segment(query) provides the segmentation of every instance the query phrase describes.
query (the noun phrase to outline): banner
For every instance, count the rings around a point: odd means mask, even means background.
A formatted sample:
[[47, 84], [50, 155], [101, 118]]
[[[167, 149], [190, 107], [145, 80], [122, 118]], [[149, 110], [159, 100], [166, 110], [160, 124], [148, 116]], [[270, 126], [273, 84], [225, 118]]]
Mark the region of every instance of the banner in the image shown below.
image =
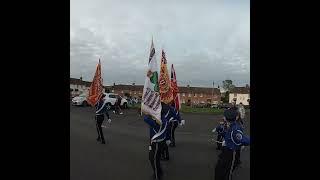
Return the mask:
[[175, 70], [173, 65], [172, 63], [171, 70], [171, 86], [173, 95], [173, 99], [174, 105], [176, 110], [179, 111], [181, 107], [180, 100], [179, 91], [177, 83]]
[[103, 84], [101, 76], [101, 67], [100, 58], [98, 63], [94, 77], [91, 85], [89, 90], [89, 94], [87, 98], [87, 102], [92, 106], [96, 106], [95, 105], [98, 101], [100, 97], [103, 92]]
[[160, 99], [159, 88], [157, 66], [155, 51], [154, 45], [152, 40], [150, 51], [148, 66], [146, 76], [145, 82], [143, 90], [142, 101], [141, 108], [141, 112], [145, 114], [149, 115], [160, 125], [162, 124], [161, 119], [161, 103]]
[[162, 50], [161, 66], [160, 69], [160, 80], [159, 78], [160, 92], [161, 102], [165, 102], [163, 103], [168, 104], [172, 103], [173, 97], [170, 81], [170, 80], [167, 67], [167, 62], [165, 54], [166, 53]]

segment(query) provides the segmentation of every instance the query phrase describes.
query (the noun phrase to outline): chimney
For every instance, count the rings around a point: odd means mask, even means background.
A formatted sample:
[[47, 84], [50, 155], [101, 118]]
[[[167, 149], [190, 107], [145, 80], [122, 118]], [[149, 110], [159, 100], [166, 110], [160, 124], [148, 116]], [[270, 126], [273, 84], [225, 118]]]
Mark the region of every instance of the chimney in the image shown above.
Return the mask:
[[135, 83], [132, 83], [133, 86], [135, 86]]
[[190, 88], [190, 85], [188, 83], [187, 88]]
[[117, 84], [113, 83], [113, 87], [114, 86]]
[[82, 81], [82, 76], [80, 76], [80, 81]]

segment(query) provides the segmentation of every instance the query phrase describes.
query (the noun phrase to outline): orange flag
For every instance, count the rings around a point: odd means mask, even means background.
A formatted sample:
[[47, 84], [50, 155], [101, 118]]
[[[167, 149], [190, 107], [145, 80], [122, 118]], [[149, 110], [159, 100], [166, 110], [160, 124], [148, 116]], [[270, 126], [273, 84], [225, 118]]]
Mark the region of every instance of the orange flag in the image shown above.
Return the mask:
[[171, 86], [169, 75], [167, 67], [167, 61], [165, 56], [165, 52], [162, 50], [161, 66], [160, 71], [160, 76], [159, 80], [160, 92], [161, 102], [163, 102], [167, 104], [170, 104], [173, 100], [173, 95], [172, 91]]
[[87, 102], [92, 106], [96, 106], [95, 105], [98, 101], [103, 92], [103, 85], [101, 75], [101, 65], [100, 60], [99, 58], [99, 62], [96, 69], [95, 75], [93, 79], [92, 83], [89, 90], [89, 94], [87, 98]]
[[177, 83], [175, 70], [173, 65], [172, 63], [171, 70], [171, 86], [173, 93], [173, 97], [174, 101], [173, 102], [175, 106], [175, 108], [178, 112], [180, 110], [181, 106], [180, 102], [179, 91]]

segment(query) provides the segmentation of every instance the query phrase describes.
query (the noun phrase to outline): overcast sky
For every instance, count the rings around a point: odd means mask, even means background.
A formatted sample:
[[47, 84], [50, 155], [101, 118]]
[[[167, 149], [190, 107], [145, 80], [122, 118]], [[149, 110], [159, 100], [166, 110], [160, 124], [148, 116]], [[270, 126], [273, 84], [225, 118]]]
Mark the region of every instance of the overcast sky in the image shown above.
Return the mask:
[[223, 80], [230, 79], [238, 86], [250, 83], [250, 0], [244, 0], [117, 0], [70, 0], [70, 77], [79, 78], [81, 74], [85, 81], [92, 81], [99, 57], [101, 58], [103, 79], [105, 85], [115, 84], [130, 84], [134, 82], [139, 85], [144, 83], [152, 35], [153, 37], [159, 67], [160, 62], [161, 48], [165, 50], [168, 63], [168, 69], [170, 73], [171, 64], [174, 64], [178, 81], [178, 85], [183, 86], [187, 85], [196, 86], [212, 87], [212, 81], [221, 85]]

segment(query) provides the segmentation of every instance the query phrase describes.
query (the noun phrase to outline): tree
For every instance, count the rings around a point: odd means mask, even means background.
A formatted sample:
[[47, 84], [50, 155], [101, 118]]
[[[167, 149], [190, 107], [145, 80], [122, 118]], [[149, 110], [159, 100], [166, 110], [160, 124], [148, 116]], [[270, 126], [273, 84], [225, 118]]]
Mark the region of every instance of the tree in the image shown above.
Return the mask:
[[229, 94], [231, 90], [235, 87], [232, 83], [232, 80], [226, 80], [222, 82], [223, 84], [222, 86], [225, 91], [226, 91], [225, 96], [223, 100], [224, 103], [228, 103], [229, 101]]
[[223, 89], [227, 91], [228, 91], [232, 90], [235, 86], [232, 84], [232, 80], [226, 80], [224, 81], [223, 82]]
[[223, 103], [228, 103], [229, 101], [229, 91], [227, 91], [226, 90], [225, 95], [222, 99]]

